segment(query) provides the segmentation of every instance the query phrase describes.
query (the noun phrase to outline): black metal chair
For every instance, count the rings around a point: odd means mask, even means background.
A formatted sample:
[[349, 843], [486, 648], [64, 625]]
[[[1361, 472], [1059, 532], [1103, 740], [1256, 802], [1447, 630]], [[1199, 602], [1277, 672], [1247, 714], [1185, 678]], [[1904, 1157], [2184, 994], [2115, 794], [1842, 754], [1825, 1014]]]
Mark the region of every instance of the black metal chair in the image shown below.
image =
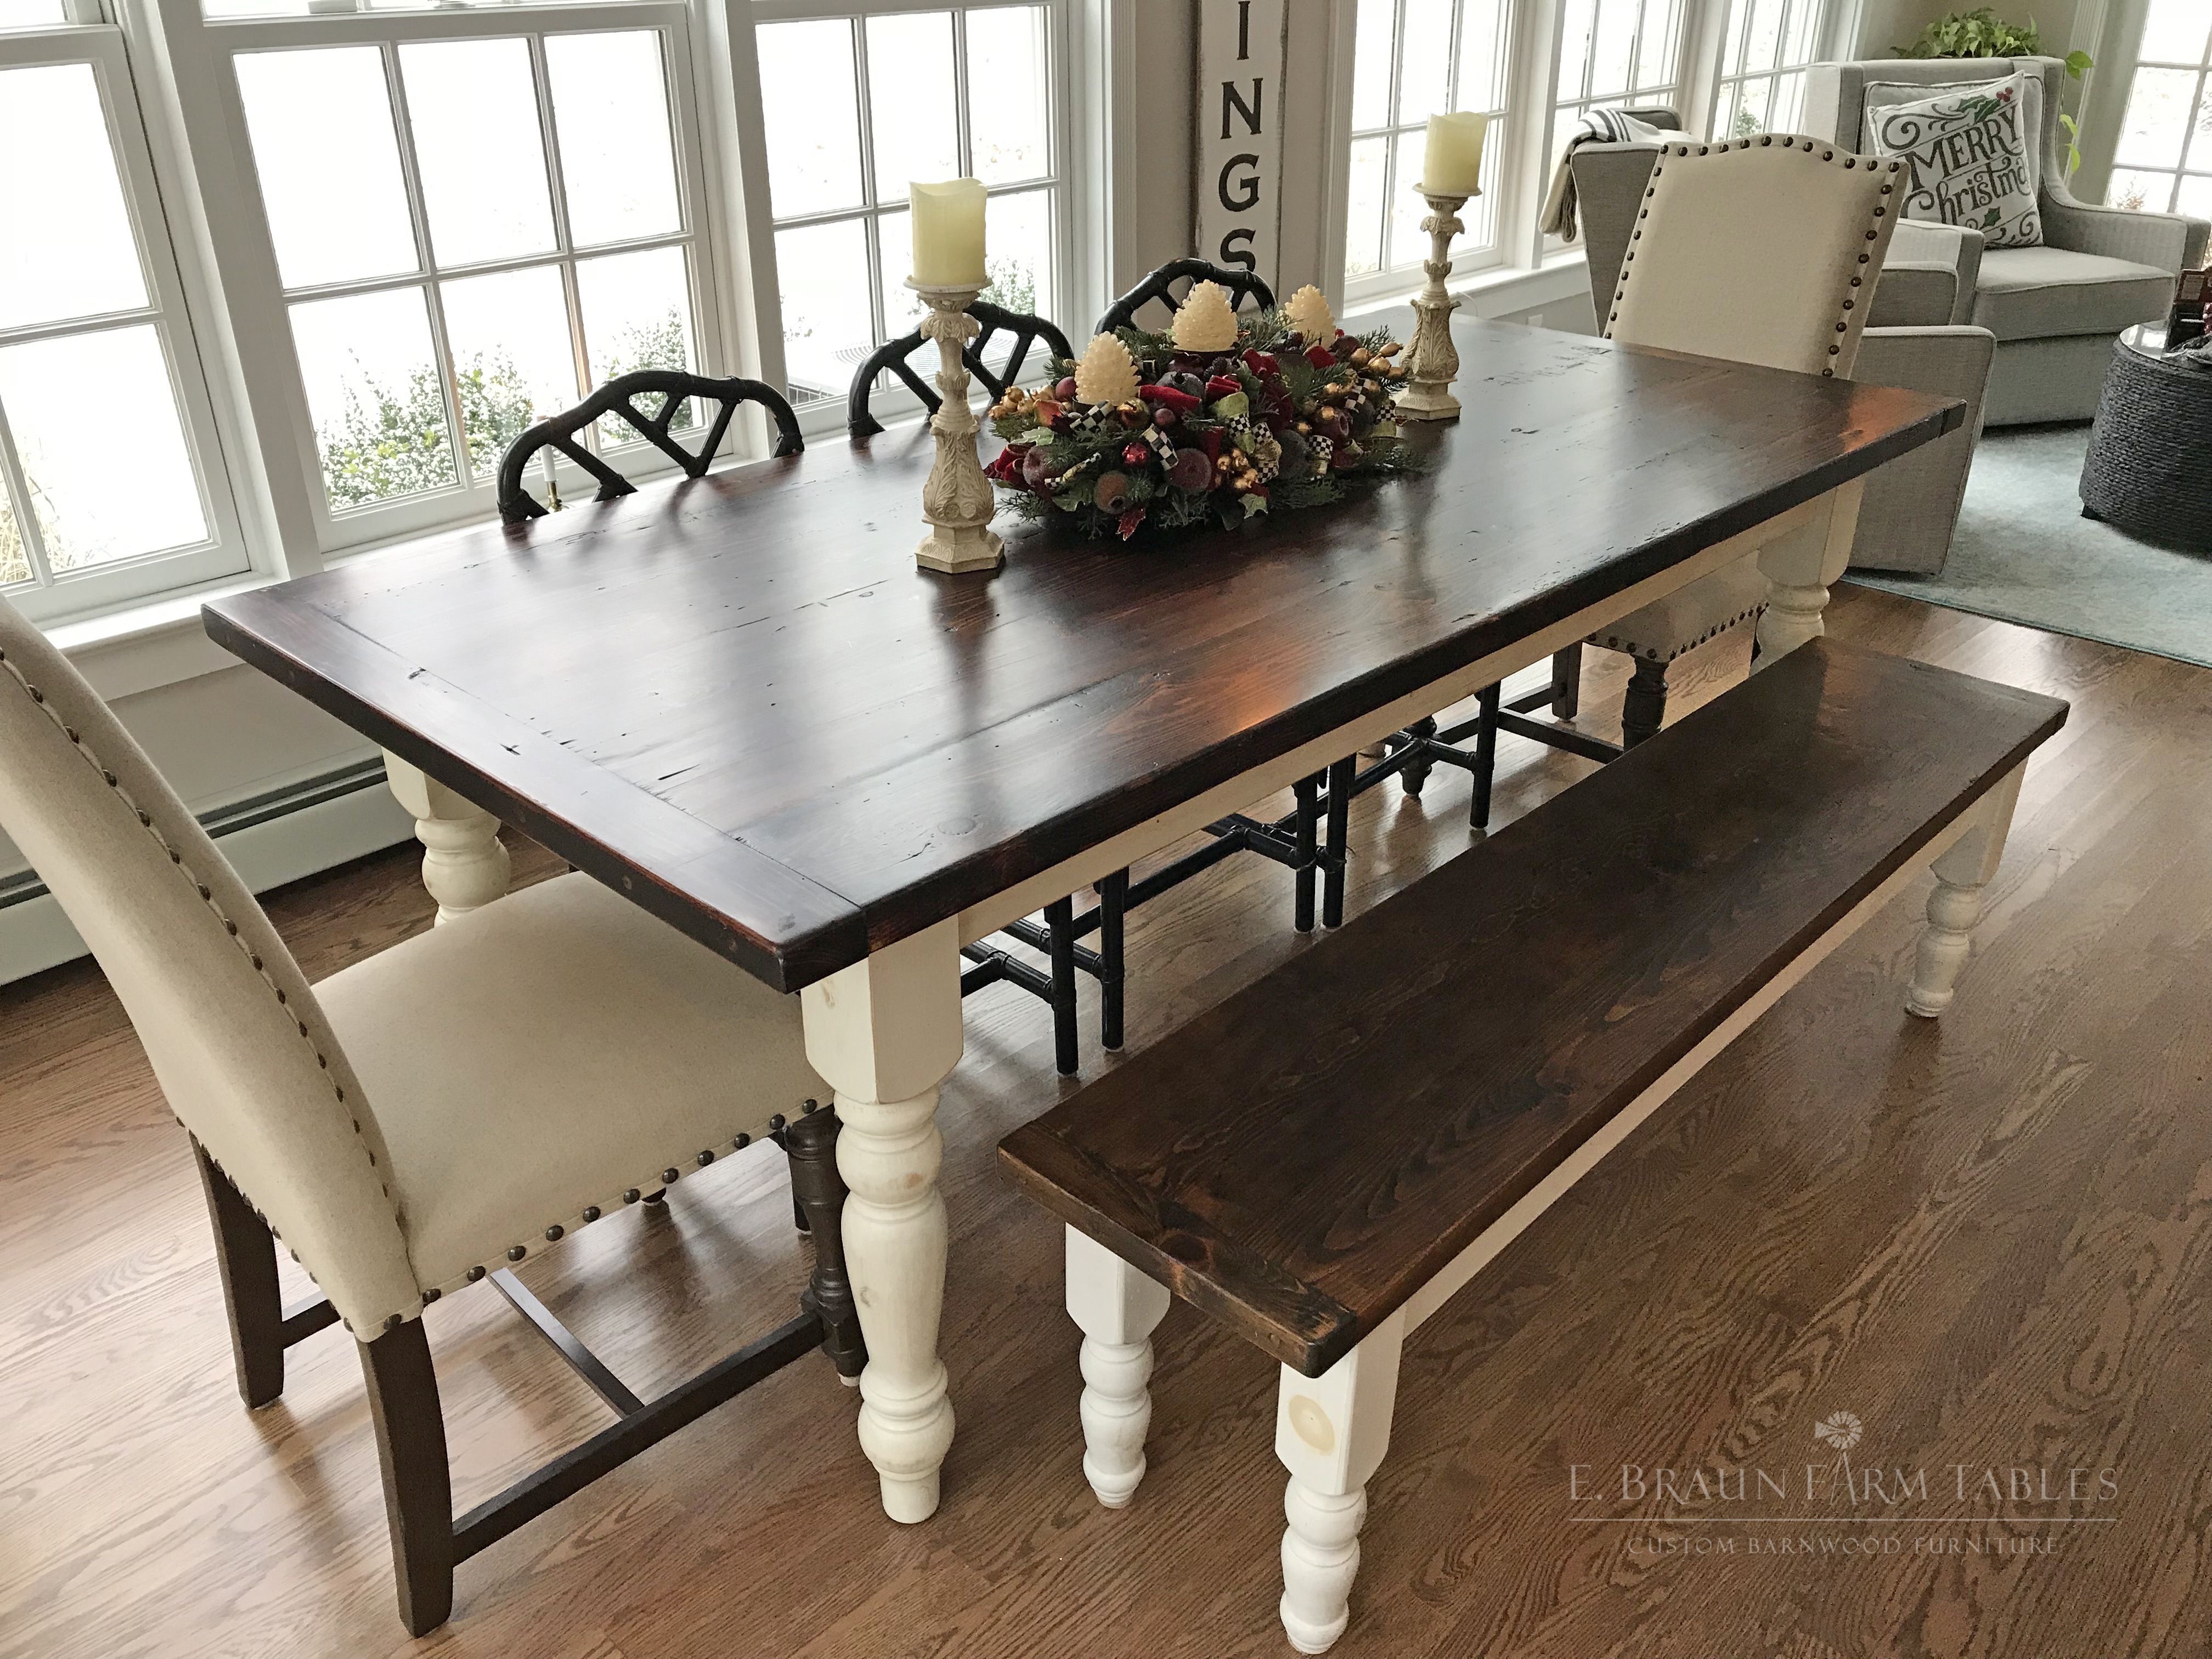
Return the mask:
[[1255, 272], [1221, 267], [1199, 258], [1183, 258], [1163, 264], [1114, 301], [1100, 319], [1095, 332], [1108, 333], [1135, 325], [1135, 314], [1149, 303], [1164, 304], [1170, 313], [1178, 309], [1191, 287], [1200, 281], [1212, 281], [1229, 291], [1232, 309], [1243, 310], [1249, 300], [1258, 309], [1266, 309], [1276, 303], [1270, 288]]
[[[1019, 383], [1032, 345], [1042, 337], [1057, 361], [1073, 360], [1074, 355], [1063, 332], [1050, 321], [1032, 314], [1014, 313], [979, 300], [967, 307], [967, 313], [981, 325], [978, 337], [963, 349], [963, 360], [969, 374], [987, 387], [994, 401], [1004, 394], [1008, 386]], [[871, 413], [870, 401], [882, 374], [890, 372], [921, 403], [929, 416], [936, 415], [942, 398], [909, 360], [924, 344], [919, 329], [878, 348], [857, 370], [848, 393], [848, 434], [854, 439], [872, 436], [884, 429]], [[1002, 369], [994, 368], [985, 355], [994, 336], [1003, 331], [1012, 335], [1012, 343]]]
[[[1042, 923], [1025, 917], [1000, 930], [999, 935], [1045, 957], [1044, 968], [986, 939], [963, 945], [963, 996], [999, 982], [1012, 984], [1046, 1002], [1053, 1009], [1056, 1066], [1061, 1075], [1074, 1075], [1079, 1066], [1076, 974], [1087, 973], [1100, 982], [1106, 1048], [1121, 1047], [1121, 896], [1127, 872], [1100, 884], [1100, 902], [1085, 913], [1079, 931], [1101, 934], [1097, 950], [1081, 945], [1072, 897], [1046, 905]], [[1047, 319], [977, 301], [967, 308], [982, 328], [962, 355], [967, 369], [997, 398], [1020, 379], [1033, 345], [1041, 338], [1051, 348], [1047, 367], [1071, 362], [1074, 356], [1061, 330]], [[871, 438], [884, 430], [870, 409], [883, 373], [890, 372], [934, 416], [942, 399], [908, 361], [925, 343], [919, 331], [880, 347], [857, 368], [848, 395], [848, 434], [856, 441]], [[1012, 333], [1013, 344], [1001, 368], [991, 368], [983, 355], [995, 333]]]
[[[784, 397], [763, 382], [742, 378], [714, 379], [681, 371], [647, 369], [612, 379], [571, 410], [530, 426], [507, 447], [497, 474], [497, 504], [503, 521], [515, 525], [545, 514], [549, 509], [527, 493], [522, 483], [526, 464], [541, 451], [550, 447], [592, 477], [600, 484], [595, 500], [606, 501], [635, 492], [635, 486], [580, 441], [576, 434], [604, 416], [616, 415], [693, 477], [703, 476], [714, 459], [738, 406], [757, 402], [768, 410], [778, 430], [773, 453], [780, 457], [800, 453], [805, 447], [796, 417]], [[678, 410], [693, 398], [718, 404], [718, 411], [698, 448], [689, 448], [672, 434], [672, 424]], [[632, 399], [657, 392], [664, 396], [659, 413], [647, 416]]]

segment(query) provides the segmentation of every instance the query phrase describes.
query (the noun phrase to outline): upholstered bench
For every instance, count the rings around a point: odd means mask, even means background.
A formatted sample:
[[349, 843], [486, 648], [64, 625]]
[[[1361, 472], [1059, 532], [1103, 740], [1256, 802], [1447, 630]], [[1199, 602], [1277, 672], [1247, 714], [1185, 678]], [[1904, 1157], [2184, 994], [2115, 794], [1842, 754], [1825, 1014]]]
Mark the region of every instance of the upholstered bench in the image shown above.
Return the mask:
[[1728, 1042], [1926, 867], [1938, 876], [1907, 1006], [1931, 1017], [1948, 1005], [2030, 752], [2063, 723], [2063, 702], [1818, 640], [1797, 649], [1475, 848], [1443, 866], [1003, 1141], [1000, 1157], [1021, 1186], [1067, 1223], [1067, 1307], [1082, 1332], [1084, 1471], [1103, 1504], [1126, 1504], [1144, 1473], [1152, 1334], [1174, 1294], [1282, 1362], [1275, 1446], [1289, 1471], [1280, 1616], [1295, 1646], [1320, 1653], [1346, 1628], [1367, 1482], [1387, 1449], [1401, 1344], [1412, 1332]]

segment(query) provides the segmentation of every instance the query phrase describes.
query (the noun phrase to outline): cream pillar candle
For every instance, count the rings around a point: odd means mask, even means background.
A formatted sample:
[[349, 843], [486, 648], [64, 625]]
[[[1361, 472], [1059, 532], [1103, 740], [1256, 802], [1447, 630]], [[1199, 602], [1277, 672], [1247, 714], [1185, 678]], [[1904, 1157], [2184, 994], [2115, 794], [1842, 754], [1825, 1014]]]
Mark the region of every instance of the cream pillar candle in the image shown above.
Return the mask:
[[1468, 197], [1480, 194], [1480, 179], [1488, 117], [1480, 113], [1448, 112], [1431, 115], [1428, 122], [1423, 173], [1418, 186], [1430, 195]]
[[977, 179], [964, 179], [932, 184], [916, 183], [910, 185], [913, 280], [919, 288], [983, 287], [988, 280], [985, 266], [986, 187]]

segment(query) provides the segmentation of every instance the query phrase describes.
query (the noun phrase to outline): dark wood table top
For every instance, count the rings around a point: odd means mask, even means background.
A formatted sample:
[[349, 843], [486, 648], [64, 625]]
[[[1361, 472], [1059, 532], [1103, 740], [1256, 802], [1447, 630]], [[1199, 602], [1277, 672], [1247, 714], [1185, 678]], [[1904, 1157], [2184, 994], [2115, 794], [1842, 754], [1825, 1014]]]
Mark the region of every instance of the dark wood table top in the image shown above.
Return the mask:
[[1460, 422], [1414, 431], [1429, 470], [1328, 507], [1130, 548], [1006, 522], [1008, 561], [998, 573], [939, 576], [913, 564], [930, 440], [915, 429], [729, 470], [535, 521], [452, 533], [206, 606], [214, 640], [768, 981], [787, 990], [809, 983], [1955, 428], [1959, 403], [1508, 325], [1461, 324]]

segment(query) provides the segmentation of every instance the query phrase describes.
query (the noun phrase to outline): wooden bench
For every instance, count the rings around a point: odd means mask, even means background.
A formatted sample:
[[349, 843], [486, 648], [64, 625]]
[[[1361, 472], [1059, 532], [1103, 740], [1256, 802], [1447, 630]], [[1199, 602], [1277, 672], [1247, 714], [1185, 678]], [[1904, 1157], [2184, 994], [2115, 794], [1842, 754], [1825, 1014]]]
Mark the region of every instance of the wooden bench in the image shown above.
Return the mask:
[[1144, 1473], [1152, 1333], [1173, 1293], [1217, 1318], [1281, 1362], [1276, 1450], [1289, 1470], [1280, 1614], [1296, 1647], [1322, 1652], [1345, 1628], [1367, 1481], [1386, 1451], [1403, 1339], [1796, 981], [1930, 864], [1938, 877], [1906, 1006], [1930, 1018], [1947, 1006], [2002, 848], [2027, 757], [2064, 721], [2064, 702], [1918, 664], [1814, 641], [1377, 907], [1003, 1141], [1000, 1157], [1022, 1187], [1068, 1223], [1066, 1305], [1081, 1330], [1085, 1474], [1104, 1504], [1126, 1504]]

